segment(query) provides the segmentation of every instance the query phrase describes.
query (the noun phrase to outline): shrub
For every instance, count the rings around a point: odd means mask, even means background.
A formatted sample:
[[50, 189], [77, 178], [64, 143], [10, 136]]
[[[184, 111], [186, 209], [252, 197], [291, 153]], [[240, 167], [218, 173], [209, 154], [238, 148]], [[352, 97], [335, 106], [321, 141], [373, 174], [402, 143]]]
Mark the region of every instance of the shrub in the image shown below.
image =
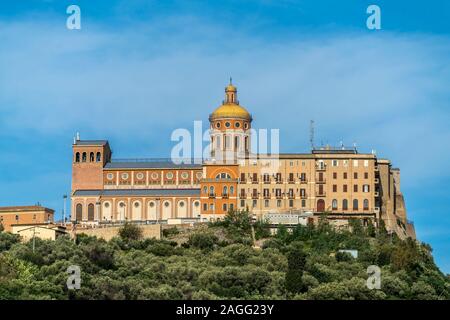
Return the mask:
[[119, 231], [119, 235], [122, 239], [127, 241], [132, 240], [141, 240], [142, 238], [142, 229], [138, 226], [137, 225], [126, 222], [120, 229]]

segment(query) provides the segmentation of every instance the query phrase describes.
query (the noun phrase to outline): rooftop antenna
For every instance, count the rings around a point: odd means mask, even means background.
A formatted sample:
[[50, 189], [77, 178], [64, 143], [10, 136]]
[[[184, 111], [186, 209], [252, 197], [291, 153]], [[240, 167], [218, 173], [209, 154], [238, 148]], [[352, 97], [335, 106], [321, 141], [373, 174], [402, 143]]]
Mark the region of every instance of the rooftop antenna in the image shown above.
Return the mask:
[[314, 120], [310, 120], [310, 138], [311, 150], [314, 150]]
[[341, 139], [340, 143], [341, 149], [344, 150], [345, 149], [343, 141]]
[[357, 144], [354, 140], [353, 145], [353, 147], [356, 151], [357, 147]]
[[80, 141], [80, 135], [78, 131], [76, 134], [76, 141]]

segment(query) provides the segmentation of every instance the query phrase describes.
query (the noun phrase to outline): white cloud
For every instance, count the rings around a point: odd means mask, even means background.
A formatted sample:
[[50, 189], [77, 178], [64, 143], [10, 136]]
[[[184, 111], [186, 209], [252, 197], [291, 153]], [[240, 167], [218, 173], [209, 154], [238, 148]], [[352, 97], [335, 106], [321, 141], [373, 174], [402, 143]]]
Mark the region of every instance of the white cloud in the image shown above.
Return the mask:
[[[449, 57], [450, 42], [448, 38], [419, 35], [352, 33], [281, 39], [271, 42], [219, 26], [202, 23], [194, 17], [181, 18], [136, 25], [132, 28], [111, 30], [98, 26], [71, 31], [52, 22], [45, 23], [25, 22], [0, 25], [0, 113], [8, 129], [19, 132], [24, 128], [48, 133], [66, 131], [70, 134], [77, 130], [88, 132], [95, 138], [147, 139], [166, 140], [170, 144], [170, 130], [182, 125], [191, 127], [191, 121], [201, 119], [207, 122], [207, 115], [222, 101], [223, 87], [231, 74], [238, 86], [241, 103], [253, 113], [256, 126], [281, 128], [282, 151], [307, 152], [309, 119], [315, 119], [317, 126], [317, 142], [336, 144], [343, 139], [346, 145], [356, 141], [368, 151], [373, 148], [382, 156], [390, 158], [416, 181], [426, 177], [442, 175], [442, 168], [450, 159], [450, 152], [444, 148], [450, 136], [448, 104], [450, 79]], [[439, 154], [427, 151], [440, 149]], [[430, 168], [430, 161], [437, 165]]]

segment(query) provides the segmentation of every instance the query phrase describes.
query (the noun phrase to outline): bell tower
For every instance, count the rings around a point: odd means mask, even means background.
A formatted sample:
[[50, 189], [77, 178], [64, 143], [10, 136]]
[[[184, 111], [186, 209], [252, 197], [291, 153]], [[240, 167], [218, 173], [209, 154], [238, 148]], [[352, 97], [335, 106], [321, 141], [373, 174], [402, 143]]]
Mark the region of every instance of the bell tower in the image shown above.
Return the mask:
[[240, 105], [237, 96], [237, 88], [233, 85], [231, 77], [230, 82], [225, 88], [225, 99], [222, 104], [210, 115], [209, 119], [210, 123], [211, 153], [211, 158], [218, 162], [234, 163], [238, 158], [244, 157], [250, 153], [250, 133], [252, 118], [250, 114], [244, 107]]

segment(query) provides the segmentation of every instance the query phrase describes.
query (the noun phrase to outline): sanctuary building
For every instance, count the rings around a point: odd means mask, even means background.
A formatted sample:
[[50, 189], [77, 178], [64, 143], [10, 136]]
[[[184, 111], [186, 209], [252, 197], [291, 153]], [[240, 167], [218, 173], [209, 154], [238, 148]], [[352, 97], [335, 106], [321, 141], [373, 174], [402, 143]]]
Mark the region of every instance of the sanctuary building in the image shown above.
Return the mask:
[[347, 222], [351, 217], [378, 223], [383, 220], [387, 229], [403, 238], [408, 236], [415, 237], [413, 223], [407, 220], [404, 199], [400, 189], [400, 170], [392, 167], [390, 160], [377, 158], [375, 154], [359, 153], [356, 148], [330, 147], [313, 148], [310, 153], [281, 153], [274, 155], [261, 155], [250, 152], [252, 116], [238, 101], [236, 88], [231, 82], [225, 89], [225, 101], [209, 115], [211, 147], [209, 159], [205, 159], [200, 163], [186, 163], [176, 164], [172, 160], [154, 159], [114, 160], [108, 140], [80, 140], [78, 136], [73, 142], [71, 210], [71, 221], [86, 225], [96, 225], [129, 221], [143, 223], [163, 223], [173, 219], [196, 221], [209, 221], [223, 218], [228, 211], [247, 209], [257, 218], [269, 214], [291, 214], [308, 213], [313, 219], [325, 215], [331, 221], [338, 224]]

